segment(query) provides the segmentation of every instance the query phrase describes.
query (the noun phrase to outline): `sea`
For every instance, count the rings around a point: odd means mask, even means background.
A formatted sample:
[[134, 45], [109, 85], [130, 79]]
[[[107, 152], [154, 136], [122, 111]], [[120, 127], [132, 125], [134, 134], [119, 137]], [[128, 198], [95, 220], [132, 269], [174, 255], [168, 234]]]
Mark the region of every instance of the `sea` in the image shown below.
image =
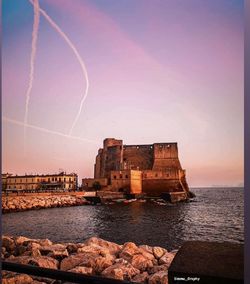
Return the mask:
[[129, 241], [140, 245], [144, 244], [163, 247], [169, 250], [177, 249], [186, 241], [195, 240], [240, 243], [244, 243], [244, 188], [194, 188], [190, 190], [195, 193], [196, 197], [189, 202], [185, 202], [174, 204], [160, 205], [149, 201], [142, 203], [137, 201], [125, 204], [120, 203], [107, 205], [94, 205], [33, 210], [21, 212], [9, 213], [2, 215], [2, 234], [18, 236], [20, 235], [32, 238], [47, 238], [54, 242], [82, 242], [88, 238], [95, 236], [121, 244]]

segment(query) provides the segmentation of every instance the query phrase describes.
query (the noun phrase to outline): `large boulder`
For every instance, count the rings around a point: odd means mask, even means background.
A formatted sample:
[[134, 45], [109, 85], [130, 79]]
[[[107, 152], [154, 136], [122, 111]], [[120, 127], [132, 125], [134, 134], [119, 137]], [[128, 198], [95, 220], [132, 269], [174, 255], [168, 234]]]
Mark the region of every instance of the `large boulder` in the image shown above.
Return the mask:
[[160, 271], [156, 273], [151, 275], [152, 276], [149, 276], [148, 280], [148, 284], [168, 284], [168, 273], [164, 271]]
[[82, 247], [81, 247], [77, 249], [77, 253], [92, 253], [98, 255], [96, 256], [100, 255], [104, 257], [107, 256], [111, 256], [110, 250], [104, 247], [102, 247], [98, 245], [87, 245]]
[[112, 254], [117, 255], [121, 249], [121, 246], [115, 243], [104, 240], [100, 238], [94, 237], [92, 237], [88, 239], [84, 242], [85, 245], [90, 246], [94, 246], [96, 245], [100, 247], [108, 249], [111, 255]]
[[140, 270], [140, 271], [144, 271], [152, 267], [153, 267], [153, 263], [152, 260], [149, 259], [142, 254], [135, 254], [137, 255], [133, 255], [131, 261], [132, 266]]
[[147, 280], [149, 276], [147, 272], [142, 272], [141, 274], [137, 274], [137, 275], [133, 277], [132, 282], [141, 283], [147, 283]]
[[149, 274], [153, 274], [158, 272], [161, 271], [168, 271], [169, 266], [167, 264], [163, 264], [161, 265], [156, 265], [151, 268], [148, 270]]
[[53, 269], [58, 269], [59, 265], [59, 263], [56, 259], [46, 256], [41, 256], [34, 258], [34, 257], [29, 260], [28, 264], [41, 267]]
[[3, 274], [2, 284], [29, 284], [34, 283], [32, 278], [29, 275], [25, 274], [9, 273], [4, 275]]
[[159, 260], [159, 264], [165, 264], [169, 266], [167, 267], [169, 267], [175, 256], [175, 254], [166, 252]]
[[95, 263], [95, 260], [98, 256], [96, 254], [88, 253], [76, 253], [78, 254], [73, 254], [68, 257], [64, 258], [61, 262], [60, 267], [61, 270], [69, 270], [74, 268], [78, 266], [93, 267]]
[[93, 273], [93, 269], [90, 267], [78, 266], [72, 269], [68, 271], [71, 272], [80, 273], [82, 274], [91, 275]]
[[44, 246], [40, 247], [40, 251], [42, 255], [47, 255], [56, 259], [61, 260], [66, 257], [69, 256], [68, 252], [65, 245], [59, 244], [53, 244], [55, 245]]
[[160, 259], [167, 251], [166, 249], [159, 247], [153, 247], [153, 253], [155, 257], [155, 258]]
[[139, 253], [139, 248], [132, 242], [126, 242], [123, 246], [121, 252], [119, 253], [119, 257], [124, 259], [128, 261], [131, 261], [133, 256], [134, 256], [134, 255]]
[[96, 274], [100, 274], [103, 270], [109, 267], [113, 264], [113, 258], [111, 257], [104, 257], [100, 256], [96, 258], [95, 261], [93, 268]]
[[15, 242], [11, 237], [7, 236], [2, 236], [2, 247], [6, 247], [4, 248], [9, 252], [13, 252], [15, 248]]
[[119, 272], [119, 277], [120, 277], [120, 271], [122, 271], [122, 278], [118, 278], [115, 279], [118, 279], [131, 280], [134, 276], [140, 273], [140, 270], [139, 270], [135, 268], [129, 263], [123, 259], [119, 259], [115, 261], [117, 262], [111, 266], [110, 266], [104, 270], [101, 274], [102, 276], [110, 278], [116, 278], [113, 276]]
[[15, 238], [15, 243], [18, 245], [23, 245], [23, 243], [32, 240], [23, 236], [18, 236], [20, 237]]
[[146, 245], [140, 245], [139, 248], [141, 248], [149, 253], [153, 254], [153, 247]]

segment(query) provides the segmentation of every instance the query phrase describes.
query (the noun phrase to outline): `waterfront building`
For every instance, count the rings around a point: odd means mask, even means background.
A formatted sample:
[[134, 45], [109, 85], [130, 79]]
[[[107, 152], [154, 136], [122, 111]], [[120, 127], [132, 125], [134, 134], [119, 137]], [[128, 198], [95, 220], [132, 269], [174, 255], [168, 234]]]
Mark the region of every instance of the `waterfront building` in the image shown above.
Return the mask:
[[146, 145], [123, 145], [123, 141], [112, 138], [106, 138], [103, 143], [103, 148], [98, 150], [94, 167], [94, 179], [82, 179], [83, 187], [88, 188], [93, 187], [93, 184], [100, 183], [102, 190], [120, 192], [132, 194], [138, 194], [143, 193], [149, 196], [160, 196], [164, 193], [183, 193], [183, 196], [189, 196], [189, 188], [186, 179], [186, 172], [182, 168], [179, 160], [177, 143], [157, 143]]
[[[32, 175], [10, 175], [9, 173], [6, 178], [6, 174], [2, 174], [2, 184], [4, 183], [5, 189], [10, 190], [64, 190], [69, 191], [77, 189], [78, 181], [78, 177], [76, 173], [65, 174], [65, 172], [61, 172], [57, 174], [46, 174], [38, 175], [40, 174]], [[3, 178], [4, 175], [4, 180]]]

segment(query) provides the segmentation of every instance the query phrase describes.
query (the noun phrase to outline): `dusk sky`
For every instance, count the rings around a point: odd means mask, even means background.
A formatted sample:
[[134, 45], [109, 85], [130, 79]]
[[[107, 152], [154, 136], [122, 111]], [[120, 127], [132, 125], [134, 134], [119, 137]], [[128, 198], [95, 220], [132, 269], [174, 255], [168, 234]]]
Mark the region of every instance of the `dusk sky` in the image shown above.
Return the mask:
[[182, 166], [186, 171], [189, 186], [201, 186], [222, 185], [237, 186], [243, 183], [243, 99], [244, 43], [243, 0], [136, 0], [40, 0], [39, 4], [71, 40], [85, 64], [89, 79], [89, 90], [81, 112], [70, 136], [68, 136], [86, 88], [86, 81], [78, 60], [70, 47], [41, 14], [38, 34], [33, 86], [30, 93], [29, 110], [27, 123], [35, 127], [26, 127], [26, 139], [24, 135], [24, 124], [26, 97], [29, 81], [32, 34], [34, 15], [32, 4], [27, 0], [2, 0], [3, 41], [2, 54], [3, 148], [3, 171], [15, 174], [34, 173], [54, 173], [61, 169], [79, 174], [79, 179], [93, 176], [95, 157], [105, 138], [110, 137], [124, 140], [124, 144], [151, 144], [157, 142], [177, 142]]

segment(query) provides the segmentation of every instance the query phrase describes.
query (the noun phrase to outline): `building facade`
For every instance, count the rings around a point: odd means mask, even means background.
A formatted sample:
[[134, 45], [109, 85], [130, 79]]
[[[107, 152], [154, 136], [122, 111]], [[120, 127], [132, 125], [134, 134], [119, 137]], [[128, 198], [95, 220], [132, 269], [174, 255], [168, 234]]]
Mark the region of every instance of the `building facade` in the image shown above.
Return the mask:
[[78, 181], [78, 177], [76, 173], [67, 174], [64, 172], [58, 174], [36, 175], [10, 175], [6, 177], [5, 184], [5, 188], [8, 190], [63, 190], [68, 191], [77, 189]]
[[148, 145], [123, 145], [123, 141], [112, 138], [106, 138], [103, 143], [103, 148], [99, 149], [94, 167], [94, 178], [92, 182], [99, 179], [106, 179], [108, 186], [104, 187], [103, 190], [117, 191], [131, 193], [144, 193], [150, 196], [158, 196], [163, 193], [176, 192], [188, 192], [189, 190], [186, 178], [186, 174], [184, 169], [182, 169], [181, 164], [179, 160], [177, 143], [156, 143]]

